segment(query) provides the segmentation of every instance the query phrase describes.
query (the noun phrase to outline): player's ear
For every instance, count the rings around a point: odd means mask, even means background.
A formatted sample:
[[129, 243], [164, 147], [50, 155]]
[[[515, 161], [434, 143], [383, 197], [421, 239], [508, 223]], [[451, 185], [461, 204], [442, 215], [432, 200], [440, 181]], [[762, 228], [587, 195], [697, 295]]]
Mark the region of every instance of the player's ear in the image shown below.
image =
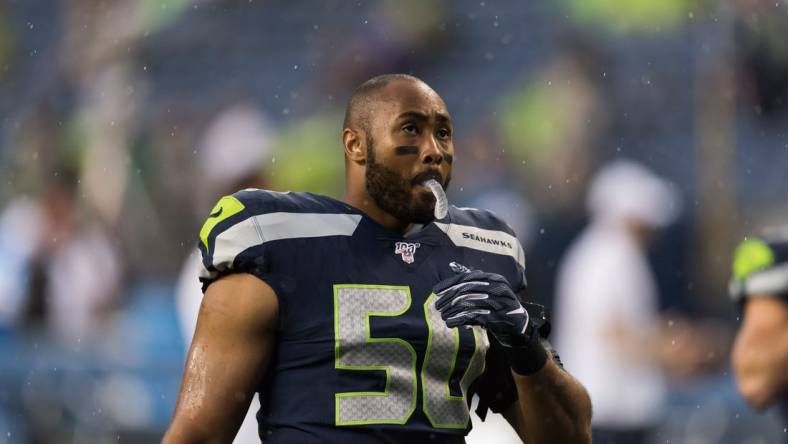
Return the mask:
[[350, 128], [345, 128], [342, 135], [345, 154], [349, 160], [360, 165], [364, 165], [366, 162], [366, 151], [365, 140], [359, 132]]

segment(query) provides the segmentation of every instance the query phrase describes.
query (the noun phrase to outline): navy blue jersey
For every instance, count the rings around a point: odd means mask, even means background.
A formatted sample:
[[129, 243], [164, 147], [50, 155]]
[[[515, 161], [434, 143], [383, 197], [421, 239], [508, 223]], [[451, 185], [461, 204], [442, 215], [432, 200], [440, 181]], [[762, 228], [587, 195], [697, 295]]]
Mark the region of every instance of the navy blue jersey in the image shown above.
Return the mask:
[[524, 287], [524, 253], [512, 230], [490, 212], [452, 207], [447, 217], [402, 235], [387, 229], [345, 203], [309, 193], [279, 193], [260, 190], [245, 190], [221, 199], [202, 229], [200, 243], [204, 267], [201, 277], [205, 287], [224, 274], [242, 272], [256, 275], [275, 290], [279, 303], [276, 349], [259, 390], [262, 406], [258, 416], [261, 437], [265, 443], [302, 442], [382, 443], [387, 442], [462, 442], [470, 427], [468, 406], [472, 393], [478, 393], [484, 405], [500, 412], [517, 399], [509, 369], [496, 347], [491, 348], [486, 332], [479, 327], [448, 329], [434, 306], [433, 285], [455, 273], [459, 265], [504, 275], [516, 291]]

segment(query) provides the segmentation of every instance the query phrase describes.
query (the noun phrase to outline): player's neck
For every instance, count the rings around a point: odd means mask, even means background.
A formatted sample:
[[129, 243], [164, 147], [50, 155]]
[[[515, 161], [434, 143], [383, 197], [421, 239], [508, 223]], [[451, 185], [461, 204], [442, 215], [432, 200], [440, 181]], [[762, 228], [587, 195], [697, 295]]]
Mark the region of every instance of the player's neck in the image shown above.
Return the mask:
[[348, 189], [342, 201], [354, 207], [365, 214], [368, 217], [380, 225], [392, 231], [399, 233], [405, 233], [410, 228], [411, 224], [407, 222], [403, 222], [380, 208], [369, 195], [365, 191], [361, 192], [353, 192]]

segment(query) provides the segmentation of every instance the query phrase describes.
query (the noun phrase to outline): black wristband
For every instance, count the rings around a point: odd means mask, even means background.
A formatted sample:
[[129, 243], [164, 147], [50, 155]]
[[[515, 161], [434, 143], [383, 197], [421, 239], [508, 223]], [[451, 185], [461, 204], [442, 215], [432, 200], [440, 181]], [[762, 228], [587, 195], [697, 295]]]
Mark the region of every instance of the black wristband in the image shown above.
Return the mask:
[[517, 374], [524, 375], [530, 375], [537, 372], [543, 368], [547, 362], [549, 356], [549, 352], [545, 348], [538, 339], [537, 339], [519, 347], [502, 347], [506, 352], [511, 367]]

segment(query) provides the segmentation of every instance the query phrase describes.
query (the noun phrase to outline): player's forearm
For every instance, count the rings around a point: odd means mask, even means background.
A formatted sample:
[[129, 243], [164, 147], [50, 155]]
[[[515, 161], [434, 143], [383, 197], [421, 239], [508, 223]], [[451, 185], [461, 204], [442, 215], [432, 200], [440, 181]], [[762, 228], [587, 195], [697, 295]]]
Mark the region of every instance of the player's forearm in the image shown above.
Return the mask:
[[744, 307], [744, 319], [734, 345], [732, 356], [732, 363], [735, 371], [738, 388], [746, 400], [756, 409], [763, 409], [771, 404], [788, 390], [788, 376], [784, 370], [788, 364], [788, 306], [779, 298], [762, 295], [749, 300]]
[[566, 443], [579, 444], [591, 442], [591, 403], [585, 388], [550, 358], [544, 368], [533, 374], [526, 376], [513, 372], [514, 379], [517, 387], [520, 410], [518, 434], [530, 444], [553, 443], [557, 444]]
[[738, 337], [732, 355], [737, 384], [741, 393], [751, 406], [759, 410], [766, 408], [788, 391], [788, 375], [784, 370], [788, 364], [788, 329], [784, 329], [774, 338], [770, 339], [748, 336]]

